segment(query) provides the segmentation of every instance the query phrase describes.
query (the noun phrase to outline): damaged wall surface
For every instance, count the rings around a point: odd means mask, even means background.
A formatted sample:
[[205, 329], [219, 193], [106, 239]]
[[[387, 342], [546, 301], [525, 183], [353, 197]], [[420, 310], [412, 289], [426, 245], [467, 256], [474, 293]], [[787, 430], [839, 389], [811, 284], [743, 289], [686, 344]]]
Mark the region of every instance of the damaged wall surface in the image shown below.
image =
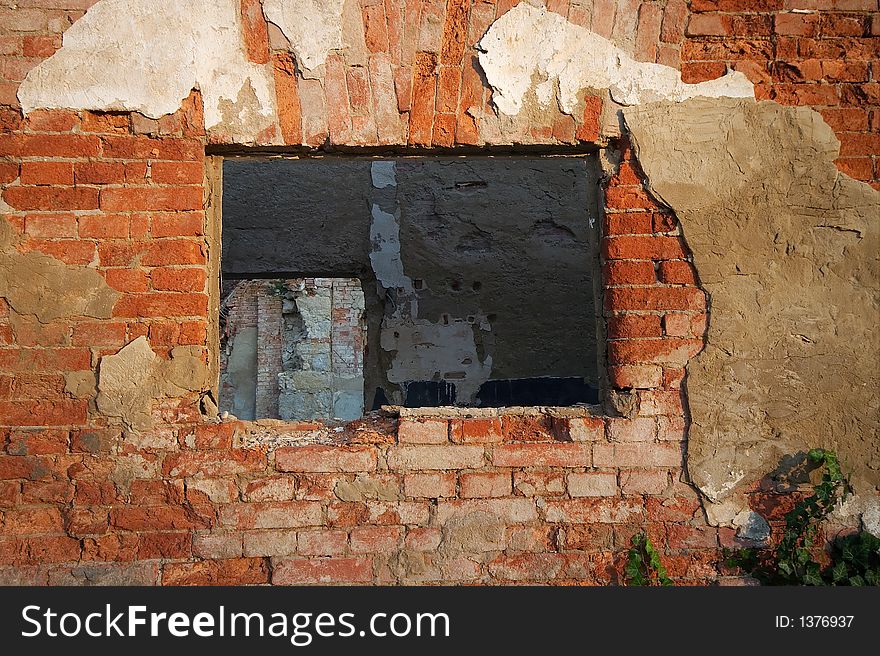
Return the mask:
[[[878, 0], [846, 0], [793, 11], [781, 2], [656, 0], [206, 1], [92, 0], [0, 4], [0, 584], [617, 584], [632, 534], [647, 532], [676, 583], [732, 583], [720, 564], [722, 549], [778, 536], [793, 496], [776, 473], [812, 445], [832, 446], [855, 477], [858, 494], [829, 524], [829, 535], [859, 527], [880, 535], [877, 484], [876, 390], [877, 193], [846, 176], [880, 187], [880, 108], [876, 81], [880, 44]], [[407, 240], [438, 241], [425, 227], [407, 223], [407, 207], [426, 207], [436, 200], [408, 185], [400, 155], [599, 154], [599, 249], [607, 392], [602, 406], [567, 408], [398, 408], [346, 423], [221, 420], [216, 405], [221, 224], [220, 154], [340, 154], [381, 156], [352, 164], [363, 182], [322, 194], [302, 238], [279, 205], [258, 240], [299, 242], [301, 264], [285, 271], [283, 248], [260, 261], [269, 271], [360, 277], [371, 327], [365, 365], [379, 371], [411, 372], [416, 365], [390, 357], [379, 367], [383, 322], [418, 322], [471, 357], [473, 383], [488, 369], [475, 334], [493, 351], [491, 368], [516, 365], [486, 339], [502, 329], [485, 290], [474, 310], [445, 325], [438, 292], [446, 281], [424, 252], [401, 249]], [[566, 253], [572, 224], [561, 206], [519, 229], [534, 252]], [[479, 208], [480, 186], [438, 191], [436, 222], [457, 233], [448, 212], [465, 196]], [[495, 240], [510, 240], [507, 227], [472, 217]], [[278, 376], [257, 365], [254, 386], [278, 387]], [[464, 279], [448, 298], [478, 299]], [[223, 257], [241, 276], [250, 273], [247, 259]], [[449, 258], [477, 258], [480, 249], [457, 253], [449, 240]], [[419, 392], [445, 395], [446, 380]], [[383, 303], [392, 296], [400, 302], [388, 316]], [[252, 178], [271, 197], [274, 183]]]
[[737, 496], [777, 466], [782, 456], [819, 446], [837, 451], [846, 470], [853, 472], [857, 490], [873, 495], [880, 484], [880, 367], [880, 275], [880, 193], [839, 173], [833, 164], [840, 144], [817, 113], [805, 108], [786, 108], [771, 102], [694, 100], [681, 103], [659, 103], [623, 113], [651, 192], [674, 210], [692, 251], [702, 287], [709, 293], [711, 310], [706, 348], [688, 364], [688, 397], [692, 422], [689, 434], [689, 473], [713, 503], [709, 516], [728, 523], [744, 504]]
[[[377, 340], [372, 362], [379, 371], [368, 378], [367, 404], [372, 407], [378, 386], [382, 398], [409, 405], [526, 403], [528, 392], [541, 403], [553, 403], [553, 392], [536, 389], [564, 378], [570, 395], [559, 394], [557, 404], [594, 399], [599, 386], [595, 290], [597, 268], [598, 177], [595, 159], [479, 159], [465, 161], [449, 159], [350, 162], [345, 160], [228, 161], [224, 170], [224, 273], [231, 276], [262, 275], [280, 272], [337, 274], [354, 272], [373, 288], [367, 319]], [[545, 379], [518, 386], [537, 390], [512, 391], [500, 382]], [[435, 391], [436, 383], [444, 383], [451, 391]], [[340, 193], [329, 193], [328, 179]]]

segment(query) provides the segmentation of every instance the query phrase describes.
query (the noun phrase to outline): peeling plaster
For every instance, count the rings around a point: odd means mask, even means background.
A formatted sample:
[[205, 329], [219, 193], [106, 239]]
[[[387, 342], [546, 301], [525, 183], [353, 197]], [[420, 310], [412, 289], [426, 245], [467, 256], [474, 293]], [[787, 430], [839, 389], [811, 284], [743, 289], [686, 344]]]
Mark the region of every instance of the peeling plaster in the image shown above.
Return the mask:
[[146, 337], [142, 336], [131, 342], [114, 354], [102, 357], [99, 367], [97, 408], [105, 416], [119, 420], [125, 427], [127, 434], [135, 436], [153, 428], [152, 401], [163, 396], [182, 397], [189, 392], [205, 390], [209, 385], [209, 371], [199, 347], [178, 347], [171, 350], [171, 360], [163, 360], [153, 351]]
[[222, 123], [230, 127], [239, 141], [253, 140], [257, 134], [275, 123], [275, 93], [271, 66], [253, 64], [247, 60], [238, 0], [100, 0], [63, 34], [63, 48], [31, 70], [19, 89], [18, 97], [25, 114], [37, 108], [85, 109], [103, 111], [137, 111], [153, 119], [175, 112], [194, 87], [201, 91], [204, 104], [206, 128], [210, 129]]
[[754, 88], [743, 73], [731, 72], [720, 78], [696, 84], [683, 83], [679, 70], [664, 65], [637, 61], [610, 41], [552, 12], [521, 3], [496, 20], [478, 43], [479, 62], [493, 91], [492, 102], [502, 114], [517, 115], [522, 108], [525, 95], [534, 85], [535, 75], [541, 80], [534, 88], [539, 104], [547, 108], [555, 94], [561, 111], [573, 116], [579, 103], [578, 96], [584, 89], [609, 89], [612, 99], [619, 104], [631, 106], [661, 100], [681, 101], [697, 96], [754, 98]]
[[820, 447], [836, 450], [859, 495], [874, 496], [880, 486], [880, 372], [880, 288], [880, 193], [840, 173], [834, 165], [840, 143], [819, 114], [805, 107], [784, 107], [772, 102], [700, 98], [678, 103], [662, 102], [622, 111], [651, 194], [676, 211], [704, 289], [709, 294], [711, 313], [705, 349], [687, 364], [687, 385], [691, 419], [688, 442], [688, 468], [691, 479], [712, 502], [706, 512], [714, 523], [731, 523], [747, 505], [743, 493], [780, 464], [782, 456]]
[[380, 347], [393, 355], [387, 374], [388, 381], [399, 385], [404, 396], [407, 383], [414, 381], [445, 380], [455, 383], [458, 403], [472, 403], [481, 385], [491, 378], [492, 358], [487, 354], [481, 356], [475, 331], [492, 332], [489, 322], [483, 312], [474, 317], [474, 325], [466, 319], [449, 317], [445, 323], [419, 319], [419, 297], [412, 280], [405, 272], [401, 255], [400, 230], [400, 207], [396, 194], [396, 170], [394, 162], [376, 161], [371, 164], [371, 178], [376, 197], [371, 210], [372, 217], [370, 233], [372, 248], [369, 258], [378, 284], [388, 300], [380, 334]]
[[33, 251], [22, 253], [15, 250], [15, 242], [8, 224], [4, 219], [0, 219], [0, 297], [5, 298], [18, 315], [33, 315], [41, 322], [49, 322], [62, 318], [77, 317], [110, 318], [113, 307], [120, 294], [111, 288], [97, 271], [91, 268], [70, 266], [45, 254]]
[[324, 63], [330, 50], [342, 49], [346, 45], [343, 39], [343, 10], [347, 0], [263, 0], [263, 9], [266, 19], [279, 27], [291, 44], [301, 69], [313, 70]]

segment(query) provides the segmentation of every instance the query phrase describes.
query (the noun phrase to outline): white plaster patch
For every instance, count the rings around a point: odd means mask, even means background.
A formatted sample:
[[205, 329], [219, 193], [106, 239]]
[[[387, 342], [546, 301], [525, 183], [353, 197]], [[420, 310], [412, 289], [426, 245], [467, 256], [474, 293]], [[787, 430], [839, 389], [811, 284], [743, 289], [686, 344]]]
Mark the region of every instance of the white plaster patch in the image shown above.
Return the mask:
[[61, 49], [32, 70], [19, 88], [18, 97], [25, 113], [38, 108], [59, 108], [107, 111], [137, 111], [152, 119], [173, 113], [195, 87], [201, 91], [204, 104], [206, 129], [224, 122], [244, 125], [255, 134], [275, 121], [275, 98], [273, 77], [269, 65], [257, 65], [246, 60], [239, 0], [100, 0], [65, 32]]
[[[380, 339], [382, 350], [397, 352], [387, 373], [389, 382], [405, 384], [410, 381], [435, 380], [440, 379], [454, 383], [456, 387], [457, 402], [471, 403], [482, 384], [490, 378], [492, 369], [492, 358], [489, 354], [481, 361], [478, 354], [474, 334], [474, 327], [464, 319], [453, 319], [448, 324], [436, 323], [417, 318], [414, 322], [383, 327]], [[481, 329], [486, 330], [482, 325], [489, 325], [481, 320]]]
[[372, 185], [377, 189], [396, 186], [396, 170], [394, 161], [376, 161], [371, 164], [371, 175]]
[[609, 89], [612, 99], [619, 104], [631, 106], [661, 100], [681, 101], [697, 96], [754, 98], [754, 87], [742, 73], [730, 72], [721, 78], [696, 84], [683, 83], [679, 70], [661, 64], [638, 62], [610, 41], [591, 31], [574, 24], [555, 13], [521, 3], [495, 21], [477, 45], [480, 63], [493, 90], [493, 103], [500, 112], [510, 116], [518, 114], [536, 75], [541, 80], [536, 89], [537, 101], [546, 107], [552, 99], [554, 84], [558, 83], [558, 103], [562, 112], [573, 114], [578, 103], [578, 93], [585, 89]]
[[342, 15], [346, 0], [263, 0], [263, 9], [266, 19], [278, 26], [290, 42], [301, 69], [313, 70], [324, 63], [329, 52], [346, 47], [343, 37], [343, 26]]
[[370, 255], [371, 266], [380, 284], [386, 289], [399, 288], [411, 292], [413, 288], [411, 279], [405, 274], [401, 257], [398, 218], [393, 214], [384, 211], [376, 204], [372, 205], [372, 219], [370, 233], [372, 248]]

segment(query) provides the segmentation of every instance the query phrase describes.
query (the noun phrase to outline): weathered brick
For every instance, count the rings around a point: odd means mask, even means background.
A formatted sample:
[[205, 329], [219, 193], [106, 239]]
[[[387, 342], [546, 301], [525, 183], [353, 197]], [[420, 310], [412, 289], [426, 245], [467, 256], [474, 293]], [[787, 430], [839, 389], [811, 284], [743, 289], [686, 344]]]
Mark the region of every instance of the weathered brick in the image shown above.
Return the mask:
[[402, 419], [399, 424], [398, 429], [398, 439], [400, 443], [421, 444], [442, 444], [448, 442], [448, 422], [444, 420], [422, 420], [424, 421]]
[[388, 452], [388, 464], [392, 469], [413, 470], [440, 470], [478, 468], [484, 465], [484, 448], [479, 446], [449, 445], [447, 446], [411, 446], [391, 447]]
[[608, 421], [608, 436], [611, 441], [616, 442], [648, 442], [653, 441], [656, 435], [656, 431], [655, 420], [650, 417], [638, 417], [633, 419], [619, 418], [610, 418]]
[[269, 582], [269, 569], [266, 560], [262, 558], [238, 558], [221, 560], [205, 560], [193, 563], [171, 563], [163, 565], [162, 574], [162, 585], [249, 585], [264, 584]]
[[545, 444], [537, 443], [518, 445], [500, 445], [493, 448], [491, 455], [492, 464], [499, 467], [587, 467], [591, 465], [591, 444], [567, 443]]
[[431, 498], [454, 497], [456, 493], [456, 482], [454, 473], [415, 473], [404, 476], [404, 489], [406, 497], [417, 498]]
[[510, 496], [512, 492], [511, 481], [511, 475], [507, 473], [483, 472], [479, 473], [462, 473], [460, 476], [461, 498], [498, 497]]
[[624, 523], [641, 519], [644, 515], [644, 509], [640, 499], [631, 499], [612, 497], [608, 498], [586, 498], [567, 500], [548, 500], [546, 504], [546, 517], [548, 522], [556, 522], [578, 524], [617, 523]]
[[585, 497], [616, 496], [618, 492], [616, 475], [614, 473], [602, 472], [588, 472], [584, 473], [572, 473], [567, 475], [567, 486], [570, 496], [575, 497]]
[[[242, 534], [237, 533], [215, 533], [193, 534], [192, 539], [192, 554], [198, 557], [208, 559], [230, 559], [239, 558], [243, 555]], [[266, 554], [246, 554], [250, 555], [268, 555]]]
[[350, 546], [352, 553], [389, 553], [398, 548], [402, 535], [402, 529], [398, 526], [377, 526], [375, 527], [360, 527], [352, 530], [350, 536]]
[[371, 558], [351, 558], [303, 559], [280, 559], [274, 563], [272, 574], [272, 583], [278, 585], [317, 584], [338, 583], [367, 583], [373, 579]]
[[322, 508], [320, 502], [306, 501], [240, 503], [225, 505], [220, 512], [220, 524], [226, 527], [244, 529], [259, 529], [292, 528], [312, 526], [318, 526], [322, 524]]
[[643, 442], [639, 443], [628, 443], [606, 444], [597, 443], [593, 445], [593, 457], [594, 465], [598, 467], [680, 467], [682, 463], [682, 453], [680, 445], [675, 443], [659, 443]]
[[345, 531], [325, 529], [302, 531], [297, 534], [297, 541], [298, 545], [297, 550], [301, 555], [320, 556], [325, 556], [338, 555], [345, 552], [348, 540], [348, 533]]
[[278, 471], [295, 472], [349, 472], [372, 471], [376, 469], [376, 448], [369, 446], [321, 446], [312, 445], [308, 446], [283, 448], [275, 450], [275, 466]]

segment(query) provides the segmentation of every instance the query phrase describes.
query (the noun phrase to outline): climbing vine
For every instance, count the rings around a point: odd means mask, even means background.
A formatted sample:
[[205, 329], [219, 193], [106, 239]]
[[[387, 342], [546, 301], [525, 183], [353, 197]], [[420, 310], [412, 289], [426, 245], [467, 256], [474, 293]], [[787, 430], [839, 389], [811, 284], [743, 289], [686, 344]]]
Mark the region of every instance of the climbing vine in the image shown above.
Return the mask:
[[661, 561], [658, 553], [645, 533], [641, 533], [633, 536], [631, 541], [632, 545], [628, 552], [628, 558], [624, 571], [626, 584], [636, 586], [671, 586], [673, 583]]
[[775, 547], [743, 549], [726, 553], [728, 566], [740, 568], [766, 585], [880, 585], [880, 540], [869, 533], [863, 532], [839, 538], [831, 545], [831, 564], [824, 567], [813, 557], [820, 524], [851, 491], [849, 479], [842, 471], [836, 454], [832, 451], [814, 448], [807, 455], [812, 464], [825, 468], [820, 483], [813, 488], [813, 493], [800, 501], [785, 516], [785, 527], [783, 535]]

